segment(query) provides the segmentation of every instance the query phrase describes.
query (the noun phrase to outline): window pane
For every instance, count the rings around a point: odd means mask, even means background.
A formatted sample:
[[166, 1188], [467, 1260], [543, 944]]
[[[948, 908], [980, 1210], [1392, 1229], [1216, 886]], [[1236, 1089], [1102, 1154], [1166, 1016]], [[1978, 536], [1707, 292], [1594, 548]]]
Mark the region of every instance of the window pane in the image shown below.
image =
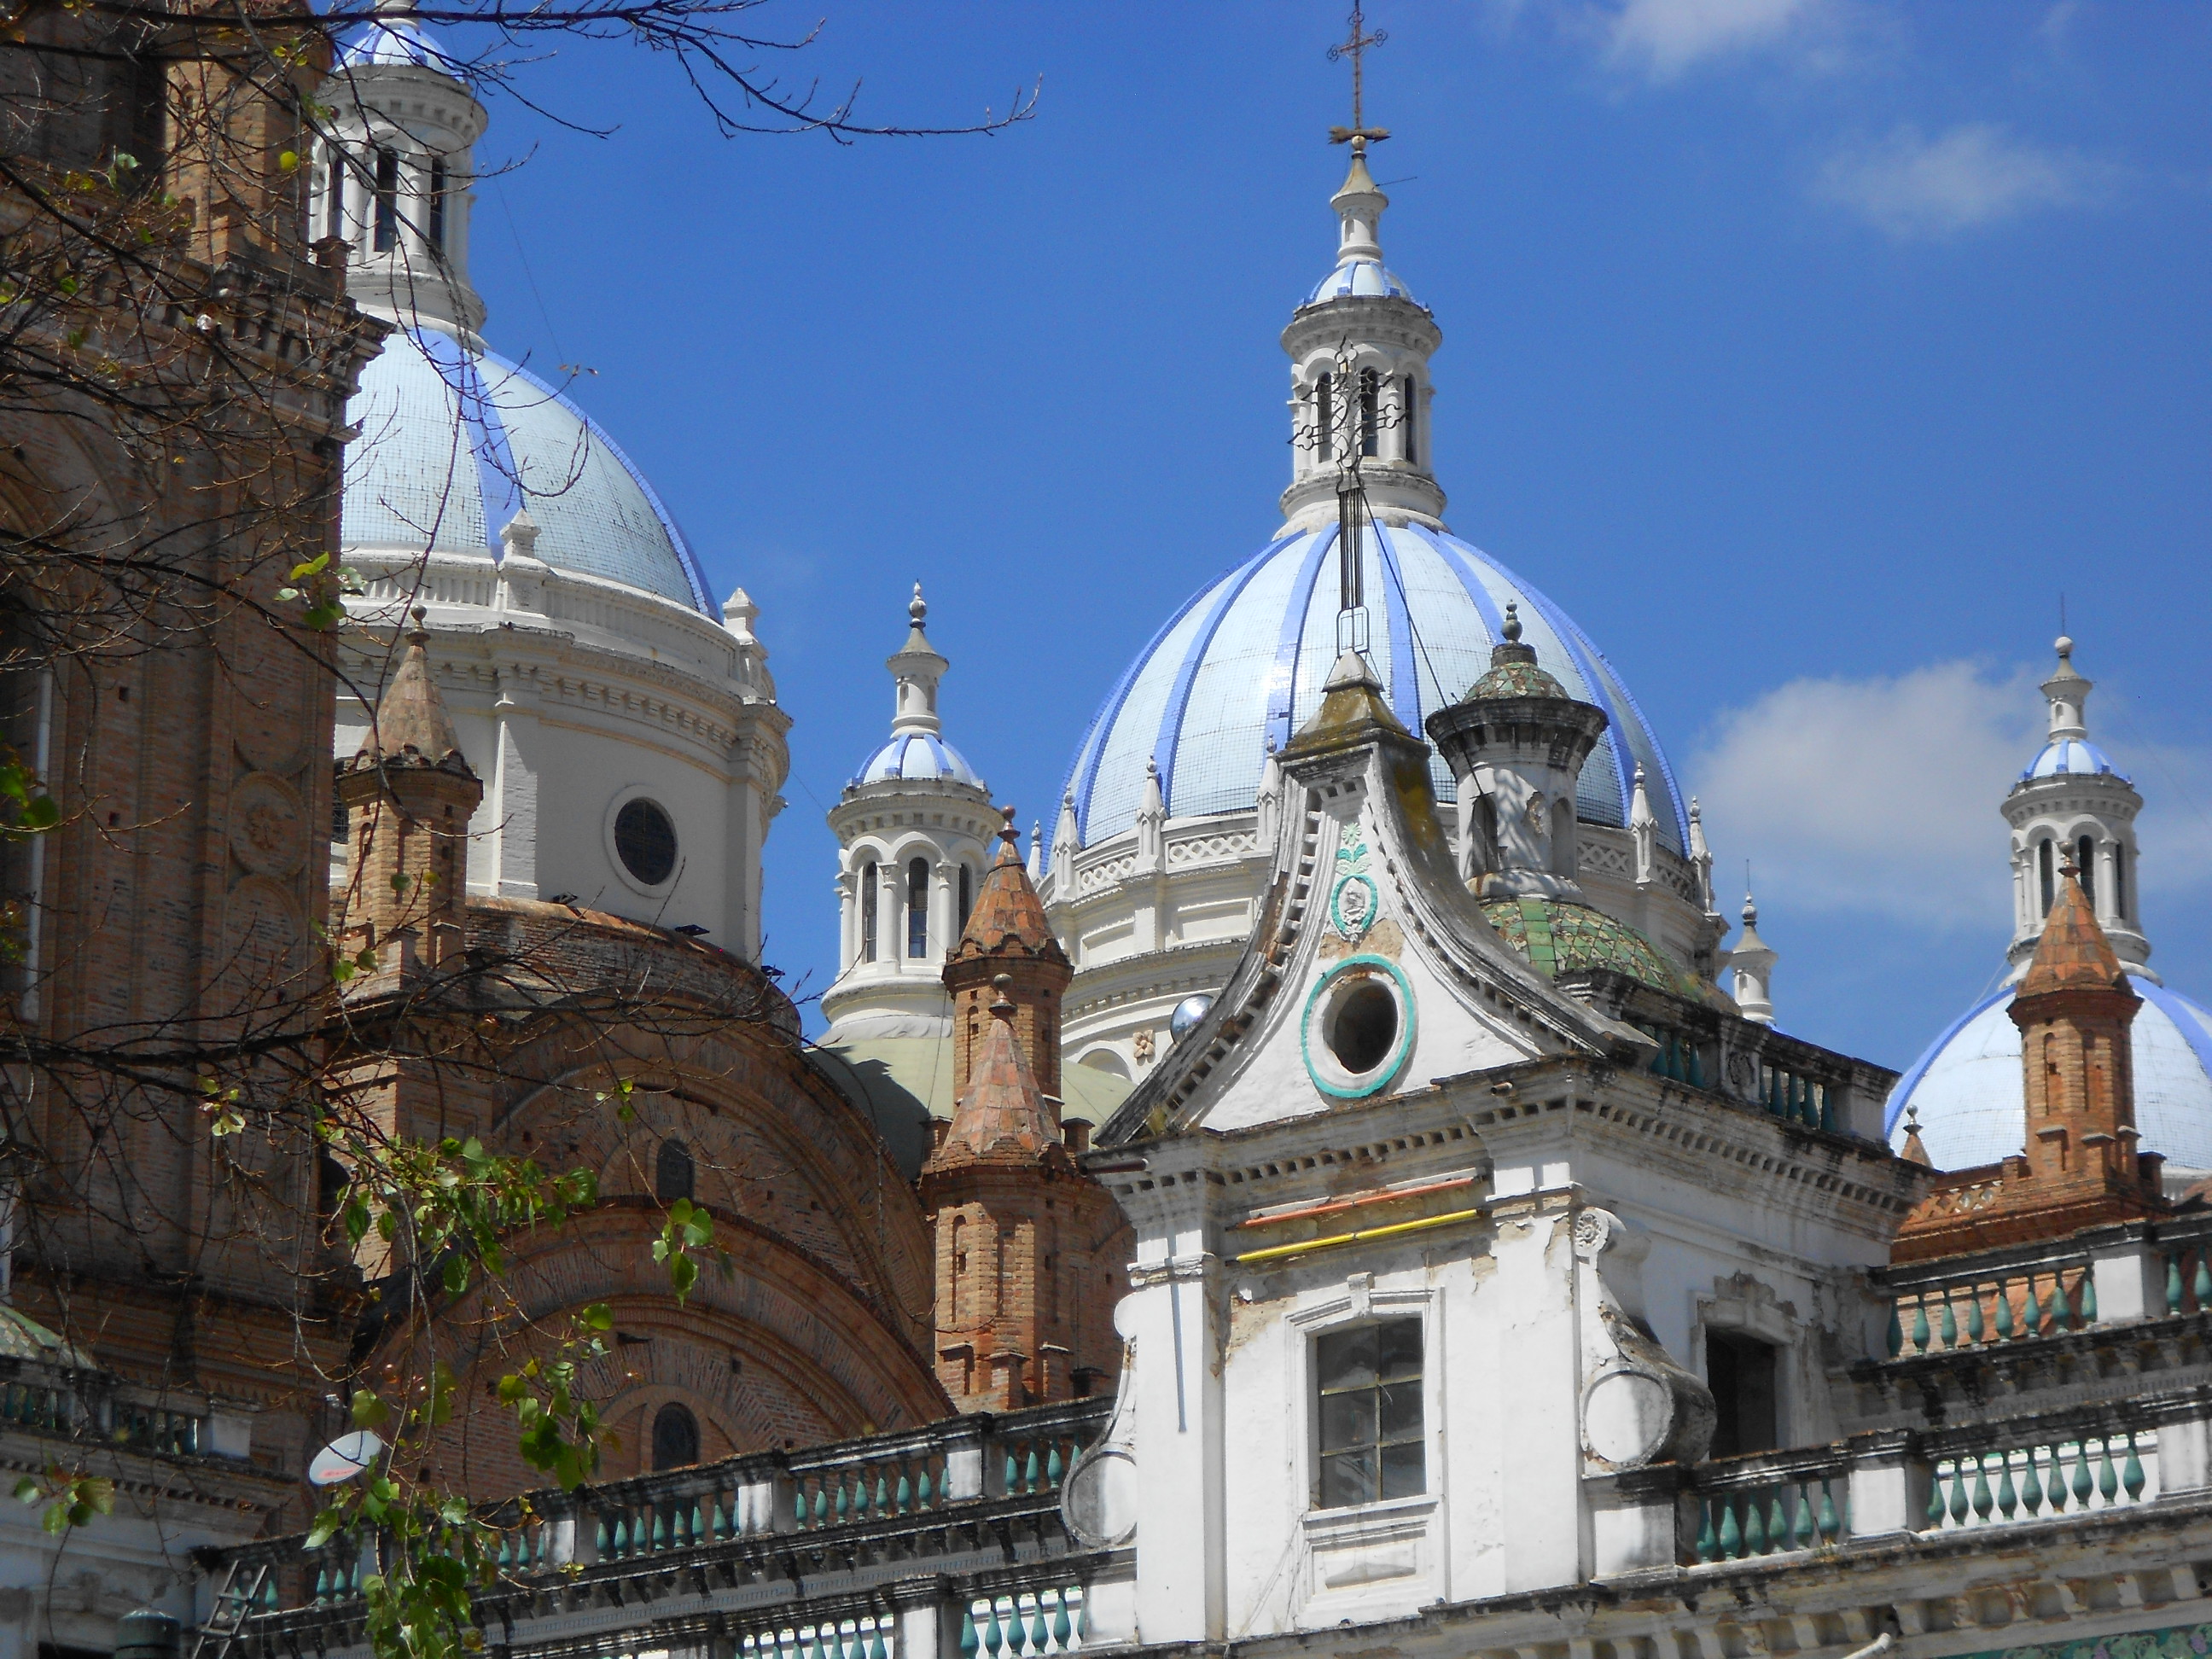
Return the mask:
[[1384, 1380], [1419, 1377], [1422, 1369], [1421, 1330], [1419, 1320], [1401, 1320], [1377, 1327], [1375, 1333], [1378, 1346], [1378, 1375]]
[[1381, 1453], [1380, 1498], [1386, 1499], [1419, 1494], [1425, 1490], [1424, 1447], [1419, 1441], [1383, 1448]]
[[1323, 1458], [1318, 1504], [1324, 1508], [1337, 1508], [1373, 1501], [1376, 1487], [1371, 1452], [1355, 1452]]
[[1375, 1361], [1376, 1328], [1368, 1327], [1326, 1335], [1316, 1344], [1316, 1370], [1320, 1389], [1325, 1392], [1372, 1384], [1376, 1379]]
[[1321, 1448], [1325, 1451], [1370, 1443], [1376, 1439], [1376, 1395], [1372, 1390], [1360, 1389], [1322, 1397], [1321, 1403]]
[[1419, 1437], [1422, 1432], [1422, 1384], [1416, 1381], [1383, 1387], [1380, 1391], [1380, 1438], [1385, 1441]]

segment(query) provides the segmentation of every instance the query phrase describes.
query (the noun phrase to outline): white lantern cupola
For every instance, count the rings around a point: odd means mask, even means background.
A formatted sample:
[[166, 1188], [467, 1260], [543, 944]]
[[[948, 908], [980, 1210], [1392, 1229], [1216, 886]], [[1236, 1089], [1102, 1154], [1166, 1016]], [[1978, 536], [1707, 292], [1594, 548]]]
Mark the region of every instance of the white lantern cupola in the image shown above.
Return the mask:
[[896, 688], [890, 736], [866, 758], [827, 817], [842, 846], [837, 890], [841, 918], [841, 975], [822, 997], [833, 1045], [868, 1038], [938, 1038], [950, 1033], [951, 1009], [941, 975], [947, 954], [956, 946], [989, 863], [1000, 817], [981, 777], [943, 735], [938, 690], [950, 664], [926, 636], [927, 607], [918, 583], [908, 608], [909, 631], [902, 648], [885, 661]]
[[2071, 664], [2074, 641], [2063, 635], [2056, 641], [2058, 665], [2040, 687], [2048, 704], [2048, 738], [2008, 793], [2002, 810], [2010, 825], [2015, 927], [2008, 952], [2012, 981], [2025, 975], [2060, 886], [2062, 866], [2070, 860], [2079, 868], [2081, 885], [2118, 957], [2128, 973], [2158, 981], [2147, 964], [2150, 951], [2140, 915], [2134, 822], [2143, 800], [2101, 748], [2089, 739], [2085, 703], [2094, 684]]
[[432, 326], [477, 348], [485, 310], [467, 275], [472, 145], [485, 130], [487, 113], [458, 74], [459, 64], [422, 27], [410, 6], [396, 0], [380, 0], [377, 18], [341, 45], [331, 74], [319, 95], [329, 110], [314, 155], [310, 194], [310, 240], [337, 239], [348, 244], [348, 293], [363, 311], [406, 327]]
[[1368, 172], [1365, 135], [1354, 135], [1350, 170], [1330, 204], [1340, 221], [1337, 264], [1306, 298], [1283, 333], [1281, 344], [1291, 357], [1293, 481], [1280, 501], [1290, 530], [1316, 528], [1336, 515], [1340, 479], [1356, 471], [1374, 519], [1394, 526], [1413, 524], [1440, 529], [1446, 500], [1431, 470], [1429, 359], [1443, 338], [1432, 318], [1382, 262], [1378, 225], [1389, 202]]

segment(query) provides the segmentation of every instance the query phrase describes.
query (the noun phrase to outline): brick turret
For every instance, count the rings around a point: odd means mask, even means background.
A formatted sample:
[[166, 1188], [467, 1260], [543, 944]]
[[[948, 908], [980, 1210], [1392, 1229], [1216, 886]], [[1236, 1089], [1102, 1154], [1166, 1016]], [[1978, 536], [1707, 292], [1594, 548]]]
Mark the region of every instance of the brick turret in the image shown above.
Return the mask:
[[[921, 1193], [936, 1236], [937, 1370], [939, 1381], [960, 1411], [1006, 1410], [1087, 1395], [1119, 1367], [1119, 1344], [1111, 1321], [1132, 1244], [1112, 1196], [1074, 1166], [1024, 1043], [1013, 974], [1002, 971], [991, 981], [981, 1032], [963, 1042], [963, 1083], [955, 1110], [921, 1173]], [[1035, 905], [1018, 857], [1010, 866], [1004, 854], [993, 879], [1010, 869]], [[969, 994], [960, 992], [963, 1020]]]
[[459, 951], [464, 936], [466, 844], [471, 819], [483, 796], [483, 785], [466, 761], [428, 665], [423, 610], [416, 608], [400, 662], [378, 708], [375, 721], [356, 756], [337, 767], [337, 794], [348, 811], [350, 869], [344, 891], [339, 934], [351, 953], [368, 945], [378, 947], [380, 974], [434, 968]]
[[948, 957], [942, 974], [955, 1006], [955, 1098], [965, 1094], [987, 1028], [994, 986], [1002, 981], [1012, 1010], [1013, 1035], [1047, 1103], [1055, 1134], [1061, 1097], [1060, 1047], [1063, 998], [1074, 969], [1054, 935], [1020, 854], [1012, 806], [1006, 806], [997, 858], [987, 873], [958, 944]]
[[1907, 1220], [1892, 1255], [1899, 1262], [1928, 1260], [1974, 1249], [2064, 1236], [2082, 1228], [2155, 1215], [2166, 1207], [2160, 1185], [2161, 1155], [2137, 1151], [2130, 1027], [2141, 1004], [2069, 862], [2008, 1015], [2022, 1036], [2027, 1140], [2023, 1152], [1997, 1164], [1949, 1173]]

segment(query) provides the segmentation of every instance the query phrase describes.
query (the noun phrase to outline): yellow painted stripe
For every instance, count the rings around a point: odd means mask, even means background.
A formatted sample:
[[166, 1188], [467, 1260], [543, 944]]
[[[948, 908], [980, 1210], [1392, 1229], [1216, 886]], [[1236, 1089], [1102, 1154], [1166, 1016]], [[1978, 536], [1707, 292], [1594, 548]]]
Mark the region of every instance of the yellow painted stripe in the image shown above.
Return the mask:
[[1469, 1208], [1439, 1215], [1249, 1251], [1231, 1258], [1232, 1263], [1241, 1264], [1263, 1261], [1359, 1243], [1380, 1240], [1480, 1218], [1485, 1212], [1480, 1208]]

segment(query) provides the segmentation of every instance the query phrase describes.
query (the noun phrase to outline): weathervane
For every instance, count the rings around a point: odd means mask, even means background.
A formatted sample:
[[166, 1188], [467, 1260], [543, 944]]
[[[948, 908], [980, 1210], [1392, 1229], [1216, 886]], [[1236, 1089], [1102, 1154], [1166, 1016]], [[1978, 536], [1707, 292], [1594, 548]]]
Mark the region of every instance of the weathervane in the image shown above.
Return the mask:
[[1390, 137], [1389, 130], [1366, 127], [1364, 123], [1364, 52], [1368, 47], [1382, 46], [1388, 39], [1387, 32], [1378, 29], [1370, 33], [1365, 31], [1363, 9], [1356, 3], [1349, 15], [1349, 30], [1346, 40], [1330, 48], [1327, 55], [1332, 63], [1349, 57], [1352, 75], [1352, 124], [1350, 127], [1333, 126], [1328, 135], [1332, 143], [1352, 143], [1356, 154], [1363, 154], [1368, 141], [1382, 142]]

